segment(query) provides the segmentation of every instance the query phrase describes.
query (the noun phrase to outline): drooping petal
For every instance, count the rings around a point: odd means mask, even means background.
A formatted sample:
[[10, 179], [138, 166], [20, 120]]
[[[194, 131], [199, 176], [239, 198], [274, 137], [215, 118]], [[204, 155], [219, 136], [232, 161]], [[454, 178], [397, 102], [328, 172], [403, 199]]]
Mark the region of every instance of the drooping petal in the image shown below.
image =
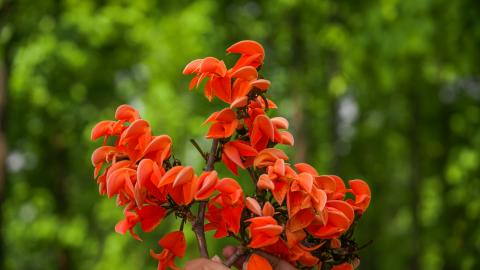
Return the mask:
[[364, 212], [368, 207], [370, 203], [371, 197], [371, 192], [369, 187], [367, 183], [362, 180], [357, 179], [355, 180], [351, 180], [349, 181], [349, 185], [352, 190], [352, 192], [355, 196], [355, 200], [354, 205], [360, 212]]
[[310, 193], [312, 189], [313, 185], [314, 179], [312, 175], [307, 173], [301, 173], [297, 176], [299, 176], [298, 182], [303, 189], [307, 192]]
[[239, 108], [247, 106], [248, 102], [248, 97], [246, 96], [242, 96], [238, 98], [237, 98], [231, 103], [230, 108]]
[[229, 53], [233, 53], [244, 54], [253, 55], [257, 54], [264, 55], [265, 53], [264, 49], [263, 49], [262, 45], [255, 41], [251, 40], [244, 40], [236, 43], [230, 46], [226, 51]]
[[238, 150], [232, 143], [233, 142], [229, 142], [225, 144], [223, 148], [223, 153], [234, 163], [238, 166], [243, 169], [245, 169], [243, 162], [240, 156], [240, 154]]
[[310, 165], [306, 163], [298, 163], [294, 165], [298, 172], [300, 173], [305, 172], [310, 174], [314, 176], [318, 176], [318, 174], [317, 170]]
[[158, 187], [161, 187], [170, 184], [172, 184], [175, 180], [178, 174], [184, 167], [182, 166], [177, 166], [173, 167], [164, 174], [166, 175], [163, 175], [158, 184]]
[[191, 181], [195, 174], [195, 173], [192, 167], [191, 166], [187, 166], [180, 170], [175, 179], [173, 183], [173, 188], [182, 185], [187, 182]]
[[162, 136], [157, 136], [153, 138], [151, 142], [147, 145], [142, 155], [146, 158], [150, 158], [154, 160], [159, 164], [162, 164], [165, 159], [170, 156], [170, 149], [172, 142], [171, 138], [167, 135], [160, 135]]
[[118, 107], [115, 113], [115, 119], [124, 121], [129, 122], [131, 123], [140, 118], [140, 114], [139, 113], [136, 109], [129, 105], [125, 104], [123, 104]]
[[265, 79], [259, 79], [254, 81], [253, 80], [250, 84], [252, 88], [253, 87], [257, 88], [261, 90], [267, 90], [270, 86], [270, 81]]
[[250, 256], [250, 257], [246, 263], [246, 270], [272, 270], [272, 267], [268, 261], [269, 260], [267, 260], [261, 256], [254, 253]]
[[279, 142], [280, 144], [293, 146], [295, 141], [293, 136], [290, 132], [286, 131], [279, 131], [281, 140]]
[[266, 174], [262, 174], [259, 178], [258, 182], [257, 183], [257, 187], [261, 190], [269, 189], [270, 190], [274, 190], [275, 188], [274, 184]]
[[264, 205], [262, 211], [262, 215], [265, 216], [273, 216], [275, 214], [275, 210], [271, 203], [267, 201]]
[[198, 185], [195, 197], [196, 200], [204, 200], [211, 196], [215, 190], [215, 187], [218, 181], [218, 175], [216, 171], [211, 171], [209, 172], [203, 172], [198, 179]]
[[258, 202], [258, 201], [253, 198], [249, 197], [247, 197], [246, 200], [246, 206], [250, 211], [258, 216], [262, 216], [262, 213], [261, 208]]
[[289, 125], [288, 120], [283, 117], [273, 117], [275, 118], [271, 118], [271, 120], [275, 127], [279, 129], [288, 129]]
[[279, 159], [288, 160], [288, 157], [282, 150], [274, 148], [268, 148], [259, 152], [254, 161], [254, 166], [260, 168], [269, 166], [274, 164], [278, 158]]
[[240, 78], [245, 80], [250, 81], [257, 79], [258, 75], [257, 71], [254, 67], [250, 66], [245, 66], [238, 69], [234, 72], [231, 75], [232, 78]]
[[158, 206], [153, 205], [149, 205], [137, 210], [137, 212], [140, 218], [141, 227], [143, 231], [148, 232], [152, 231], [155, 227], [159, 225], [162, 220], [165, 216], [167, 212], [165, 208]]
[[190, 74], [196, 72], [198, 72], [198, 70], [203, 60], [204, 59], [196, 59], [187, 64], [182, 73], [185, 75]]
[[106, 120], [98, 123], [92, 128], [91, 135], [91, 140], [95, 140], [101, 137], [110, 135], [109, 132], [112, 128], [113, 126], [116, 122], [114, 121]]
[[332, 270], [354, 270], [354, 267], [350, 264], [346, 262], [343, 263], [338, 265], [333, 266], [331, 269]]
[[159, 240], [158, 244], [164, 248], [169, 250], [170, 251], [177, 257], [183, 258], [186, 248], [186, 242], [183, 231], [174, 231], [169, 233], [164, 236]]

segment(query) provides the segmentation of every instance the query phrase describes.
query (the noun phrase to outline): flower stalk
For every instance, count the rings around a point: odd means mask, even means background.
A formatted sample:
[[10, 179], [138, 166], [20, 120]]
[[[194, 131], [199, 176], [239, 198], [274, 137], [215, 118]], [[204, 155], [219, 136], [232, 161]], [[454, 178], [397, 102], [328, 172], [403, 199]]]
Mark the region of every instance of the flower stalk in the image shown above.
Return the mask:
[[[198, 213], [192, 228], [195, 233], [197, 239], [200, 255], [201, 257], [205, 258], [209, 258], [208, 248], [205, 236], [204, 225], [205, 213], [205, 209], [208, 201], [200, 201], [198, 207]], [[216, 154], [219, 142], [218, 138], [212, 141], [212, 145], [208, 156], [207, 163], [204, 171], [213, 171], [214, 167], [214, 164], [216, 160]]]

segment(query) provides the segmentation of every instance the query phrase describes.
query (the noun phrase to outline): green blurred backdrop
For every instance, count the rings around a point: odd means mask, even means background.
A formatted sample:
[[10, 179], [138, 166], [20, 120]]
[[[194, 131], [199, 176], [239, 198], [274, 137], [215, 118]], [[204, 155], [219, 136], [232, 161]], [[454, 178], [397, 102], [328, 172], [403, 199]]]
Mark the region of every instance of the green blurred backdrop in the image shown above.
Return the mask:
[[[264, 44], [267, 54], [263, 74], [273, 82], [269, 95], [281, 108], [280, 114], [288, 118], [296, 140], [296, 152], [290, 151], [294, 161], [309, 161], [323, 174], [338, 174], [345, 179], [360, 178], [367, 180], [373, 191], [372, 203], [357, 232], [358, 241], [363, 242], [373, 239], [374, 243], [362, 252], [362, 269], [480, 269], [480, 6], [473, 0], [456, 0], [305, 1], [295, 0], [269, 1], [227, 1], [81, 0], [0, 0], [0, 162], [0, 200], [1, 206], [0, 269], [155, 269], [155, 262], [147, 254], [165, 230], [177, 227], [171, 219], [143, 242], [114, 233], [114, 224], [123, 216], [114, 201], [99, 197], [90, 162], [90, 152], [101, 143], [89, 141], [90, 129], [97, 121], [112, 118], [117, 105], [124, 103], [135, 105], [152, 124], [157, 134], [169, 134], [173, 137], [175, 155], [201, 169], [203, 162], [187, 140], [193, 137], [206, 146], [203, 136], [207, 128], [199, 126], [205, 117], [222, 106], [220, 102], [208, 103], [198, 91], [190, 94], [186, 88], [190, 78], [180, 75], [184, 65], [192, 59], [211, 55], [233, 62], [235, 57], [225, 55], [224, 48], [241, 39], [254, 39]], [[210, 249], [218, 253], [225, 241], [210, 241]], [[196, 246], [190, 233], [189, 257], [197, 256]]]

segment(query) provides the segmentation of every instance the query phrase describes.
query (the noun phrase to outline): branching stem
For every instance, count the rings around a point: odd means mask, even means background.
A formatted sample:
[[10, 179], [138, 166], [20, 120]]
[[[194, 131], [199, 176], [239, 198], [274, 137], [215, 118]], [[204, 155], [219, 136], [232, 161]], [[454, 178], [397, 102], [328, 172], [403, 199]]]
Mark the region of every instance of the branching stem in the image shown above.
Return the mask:
[[207, 154], [203, 151], [199, 144], [193, 139], [190, 139], [190, 141], [192, 144], [197, 150], [204, 159], [206, 162], [208, 159]]
[[[197, 240], [201, 257], [205, 258], [209, 258], [208, 250], [205, 235], [204, 229], [204, 225], [205, 209], [208, 201], [199, 201], [198, 212], [195, 222], [192, 227], [192, 228], [195, 233]], [[207, 164], [204, 171], [212, 171], [214, 168], [214, 164], [216, 160], [216, 155], [219, 142], [218, 139], [214, 139], [209, 153], [208, 155]]]
[[238, 246], [234, 254], [225, 261], [224, 264], [225, 266], [230, 267], [242, 256], [244, 255], [246, 250], [243, 246]]

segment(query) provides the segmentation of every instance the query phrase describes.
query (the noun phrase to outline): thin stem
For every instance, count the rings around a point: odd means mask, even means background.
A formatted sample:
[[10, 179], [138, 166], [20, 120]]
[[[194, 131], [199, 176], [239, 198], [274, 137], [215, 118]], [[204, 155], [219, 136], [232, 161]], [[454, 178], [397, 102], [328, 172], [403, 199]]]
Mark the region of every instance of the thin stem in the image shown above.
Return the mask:
[[193, 139], [190, 139], [190, 141], [192, 144], [197, 150], [204, 159], [206, 162], [208, 159], [208, 158], [206, 154], [201, 148], [199, 144]]
[[243, 244], [244, 243], [243, 239], [236, 235], [230, 232], [229, 231], [229, 236], [232, 237], [238, 241]]
[[243, 255], [244, 255], [246, 250], [243, 246], [238, 246], [234, 254], [225, 261], [224, 264], [225, 266], [230, 267]]
[[184, 217], [181, 222], [181, 224], [179, 230], [182, 231], [183, 231], [184, 227], [184, 225], [186, 222], [186, 217]]
[[251, 178], [254, 185], [256, 188], [257, 183], [257, 179], [256, 178], [255, 173], [252, 167], [248, 167], [247, 169], [250, 177]]
[[[209, 258], [208, 250], [205, 236], [204, 227], [204, 223], [205, 209], [208, 201], [199, 201], [198, 212], [195, 222], [192, 227], [192, 228], [195, 233], [197, 240], [200, 252], [201, 257], [205, 258]], [[214, 139], [209, 153], [208, 155], [208, 159], [205, 171], [212, 171], [214, 168], [214, 164], [216, 160], [216, 154], [219, 142], [218, 139]]]

